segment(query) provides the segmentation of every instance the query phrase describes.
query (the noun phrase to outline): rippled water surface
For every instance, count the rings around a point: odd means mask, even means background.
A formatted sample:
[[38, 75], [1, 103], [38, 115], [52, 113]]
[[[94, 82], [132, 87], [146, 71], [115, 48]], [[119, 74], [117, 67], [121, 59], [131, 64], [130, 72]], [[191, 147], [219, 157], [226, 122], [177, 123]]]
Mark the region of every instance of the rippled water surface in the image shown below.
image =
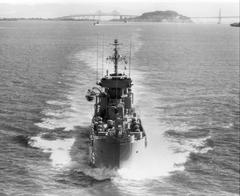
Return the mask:
[[[103, 196], [118, 195], [130, 196], [135, 195], [238, 195], [239, 191], [239, 51], [239, 29], [227, 25], [165, 24], [102, 24], [94, 27], [91, 23], [71, 22], [0, 22], [0, 195], [23, 196], [99, 195]], [[140, 114], [148, 137], [148, 147], [143, 158], [129, 162], [124, 168], [117, 171], [105, 169], [89, 168], [87, 158], [88, 142], [87, 135], [93, 111], [93, 105], [85, 101], [85, 92], [96, 83], [96, 65], [98, 60], [99, 78], [106, 72], [101, 69], [111, 68], [102, 58], [112, 53], [110, 45], [114, 38], [118, 38], [122, 44], [121, 53], [129, 55], [129, 44], [132, 39], [132, 55], [131, 76], [134, 83], [135, 101], [136, 107]], [[97, 39], [99, 55], [97, 59]]]

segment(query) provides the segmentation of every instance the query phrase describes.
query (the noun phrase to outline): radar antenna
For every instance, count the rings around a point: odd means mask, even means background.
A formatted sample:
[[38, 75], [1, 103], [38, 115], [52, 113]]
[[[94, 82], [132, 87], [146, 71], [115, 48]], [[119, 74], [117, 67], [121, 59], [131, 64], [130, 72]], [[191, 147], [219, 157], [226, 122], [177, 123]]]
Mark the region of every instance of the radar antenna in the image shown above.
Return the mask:
[[117, 39], [115, 39], [113, 44], [112, 44], [114, 47], [113, 52], [114, 50], [114, 54], [113, 55], [108, 57], [107, 60], [112, 61], [114, 64], [114, 74], [117, 75], [118, 75], [118, 63], [122, 61], [126, 64], [128, 63], [126, 57], [127, 56], [120, 56], [118, 52], [118, 46], [121, 44], [119, 44]]

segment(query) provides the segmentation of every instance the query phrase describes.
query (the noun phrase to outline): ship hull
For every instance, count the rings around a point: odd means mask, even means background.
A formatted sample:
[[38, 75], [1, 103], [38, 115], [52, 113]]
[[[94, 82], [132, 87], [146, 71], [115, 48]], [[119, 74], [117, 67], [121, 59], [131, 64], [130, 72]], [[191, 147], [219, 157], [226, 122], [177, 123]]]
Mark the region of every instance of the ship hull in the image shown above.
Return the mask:
[[142, 155], [146, 146], [146, 138], [144, 137], [138, 140], [131, 140], [133, 141], [116, 138], [104, 137], [99, 137], [95, 136], [92, 141], [90, 146], [89, 153], [90, 163], [92, 166], [102, 168], [102, 167], [109, 168], [121, 168], [128, 162]]

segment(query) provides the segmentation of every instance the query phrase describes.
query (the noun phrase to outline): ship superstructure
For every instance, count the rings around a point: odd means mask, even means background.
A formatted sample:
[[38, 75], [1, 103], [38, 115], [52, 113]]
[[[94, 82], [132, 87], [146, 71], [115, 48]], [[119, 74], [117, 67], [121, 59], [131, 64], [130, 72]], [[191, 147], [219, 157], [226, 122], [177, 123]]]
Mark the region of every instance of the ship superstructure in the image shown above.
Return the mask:
[[107, 73], [97, 84], [100, 87], [94, 87], [87, 92], [86, 99], [92, 102], [95, 98], [94, 113], [92, 120], [90, 135], [89, 155], [90, 164], [96, 167], [119, 168], [127, 161], [131, 160], [134, 157], [140, 155], [146, 146], [146, 134], [143, 128], [140, 118], [138, 118], [133, 106], [133, 102], [132, 81], [130, 77], [124, 73], [120, 73], [118, 69], [119, 62], [127, 63], [126, 57], [120, 56], [118, 51], [119, 49], [119, 44], [117, 39], [115, 39], [113, 45], [114, 46], [113, 55], [106, 59], [114, 63], [114, 72], [110, 74]]

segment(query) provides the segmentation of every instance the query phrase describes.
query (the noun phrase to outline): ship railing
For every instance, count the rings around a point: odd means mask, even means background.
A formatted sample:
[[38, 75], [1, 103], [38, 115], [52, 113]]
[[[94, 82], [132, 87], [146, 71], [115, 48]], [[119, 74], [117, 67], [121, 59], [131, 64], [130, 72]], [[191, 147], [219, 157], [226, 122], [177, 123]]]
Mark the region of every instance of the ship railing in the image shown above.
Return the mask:
[[101, 131], [96, 134], [92, 133], [96, 136], [95, 137], [99, 138], [110, 137], [117, 139], [118, 139], [124, 142], [124, 141], [128, 142], [129, 141], [139, 140], [143, 138], [144, 137], [144, 133], [141, 131], [136, 132], [128, 131], [127, 132], [120, 135], [112, 134], [108, 133], [110, 132], [105, 131]]
[[127, 79], [128, 77], [128, 76], [124, 74], [122, 75], [106, 75], [105, 78], [110, 79], [119, 79], [117, 78], [122, 79]]

